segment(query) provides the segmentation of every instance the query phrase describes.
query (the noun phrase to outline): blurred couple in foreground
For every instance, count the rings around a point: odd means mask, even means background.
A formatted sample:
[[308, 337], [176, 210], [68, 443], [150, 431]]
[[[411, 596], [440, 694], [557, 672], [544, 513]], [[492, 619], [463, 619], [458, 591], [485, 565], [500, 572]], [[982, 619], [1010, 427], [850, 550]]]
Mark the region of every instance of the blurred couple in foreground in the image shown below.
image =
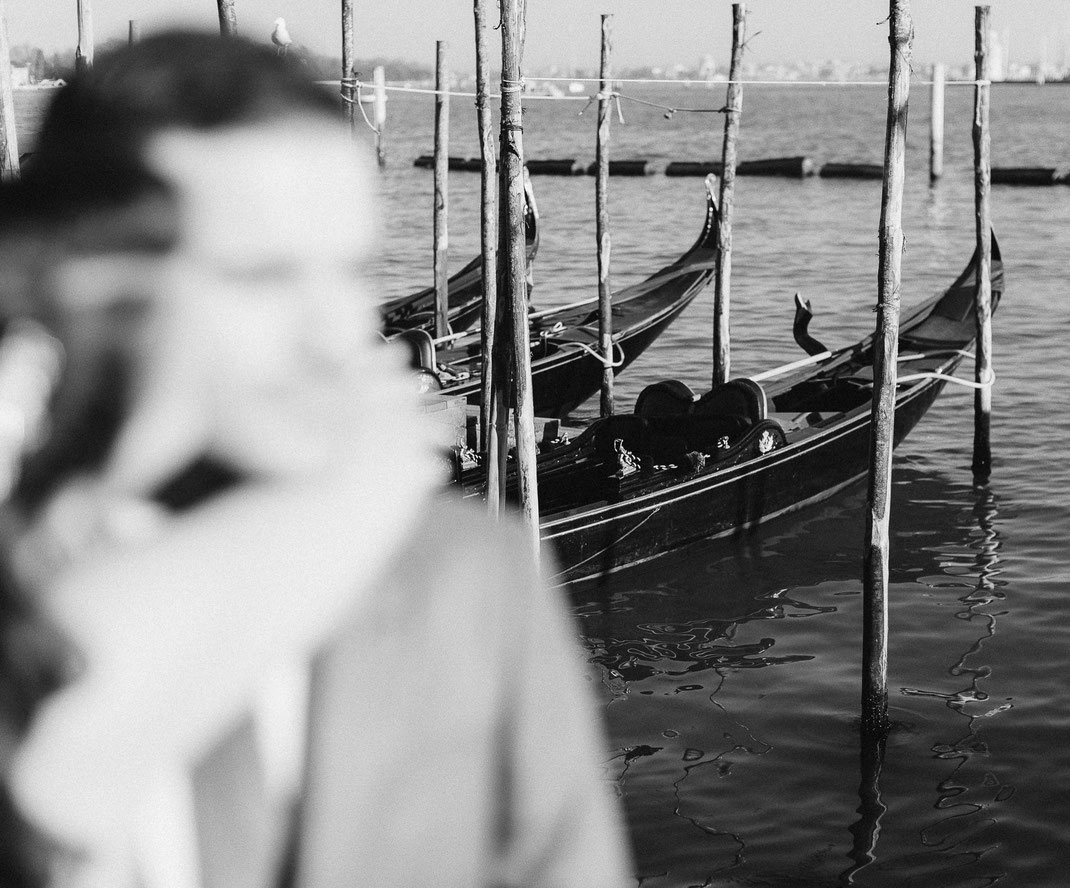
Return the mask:
[[0, 189], [0, 474], [4, 497], [0, 567], [0, 721], [4, 729], [0, 869], [4, 885], [91, 888], [272, 888], [276, 886], [619, 886], [631, 880], [619, 809], [597, 766], [607, 756], [564, 602], [543, 583], [522, 535], [440, 495], [431, 435], [420, 418], [403, 359], [378, 341], [376, 307], [359, 273], [376, 228], [370, 183], [342, 126], [336, 98], [266, 48], [205, 34], [168, 32], [111, 54], [58, 93], [23, 179]]

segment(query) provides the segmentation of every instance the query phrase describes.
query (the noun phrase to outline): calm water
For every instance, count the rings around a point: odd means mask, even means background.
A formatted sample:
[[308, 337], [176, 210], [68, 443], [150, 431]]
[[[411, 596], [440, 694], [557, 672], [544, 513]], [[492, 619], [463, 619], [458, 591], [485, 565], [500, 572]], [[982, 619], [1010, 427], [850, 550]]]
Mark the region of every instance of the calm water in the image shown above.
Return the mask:
[[[995, 322], [994, 471], [988, 487], [975, 490], [970, 473], [972, 397], [966, 389], [950, 388], [896, 453], [892, 552], [890, 683], [895, 726], [880, 762], [859, 747], [858, 717], [864, 491], [852, 490], [794, 518], [773, 522], [735, 542], [700, 545], [573, 594], [611, 739], [605, 765], [627, 808], [642, 886], [1031, 886], [1065, 886], [1070, 852], [1070, 717], [1066, 678], [1070, 633], [1070, 447], [1070, 375], [1064, 358], [1070, 318], [1070, 187], [993, 190], [993, 217], [1005, 259], [1008, 292]], [[813, 334], [835, 348], [873, 329], [880, 183], [737, 179], [732, 293], [733, 371], [742, 374], [801, 356], [789, 335], [796, 289], [814, 302]], [[973, 245], [971, 88], [948, 89], [945, 178], [934, 191], [927, 187], [928, 89], [914, 87], [905, 211], [904, 306], [944, 287], [965, 264]], [[884, 134], [883, 88], [747, 88], [739, 151], [744, 159], [804, 153], [822, 161], [881, 162]], [[386, 141], [390, 164], [380, 177], [385, 235], [373, 269], [384, 297], [431, 283], [431, 174], [410, 166], [415, 155], [431, 152], [432, 98], [393, 93]], [[611, 180], [614, 286], [632, 283], [688, 246], [702, 224], [702, 181], [659, 176]], [[535, 272], [539, 305], [562, 304], [594, 293], [594, 179], [536, 178], [544, 234]], [[992, 91], [993, 164], [1064, 166], [1070, 87], [998, 86]], [[625, 102], [625, 126], [613, 121], [613, 156], [688, 159], [719, 156], [721, 119], [709, 114], [676, 114]], [[645, 383], [672, 375], [701, 390], [710, 374], [711, 292], [707, 292], [618, 382], [618, 401], [627, 406]], [[593, 158], [595, 115], [578, 103], [529, 102], [524, 144], [530, 157]], [[451, 254], [454, 269], [478, 250], [478, 176], [451, 174]], [[716, 107], [724, 101], [721, 90], [625, 91], [667, 105]], [[472, 100], [453, 100], [453, 154], [477, 154]], [[18, 96], [24, 121], [31, 121], [28, 93]]]

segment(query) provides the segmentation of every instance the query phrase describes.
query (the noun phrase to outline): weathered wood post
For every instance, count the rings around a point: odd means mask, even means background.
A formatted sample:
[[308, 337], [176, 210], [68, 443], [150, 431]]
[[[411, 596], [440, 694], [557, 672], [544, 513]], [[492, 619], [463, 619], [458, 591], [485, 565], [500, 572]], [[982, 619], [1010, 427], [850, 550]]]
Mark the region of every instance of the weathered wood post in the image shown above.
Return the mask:
[[496, 186], [497, 166], [489, 94], [488, 32], [485, 0], [474, 0], [474, 14], [476, 57], [476, 108], [481, 160], [480, 217], [481, 270], [482, 278], [481, 351], [483, 357], [480, 406], [479, 445], [486, 471], [486, 499], [488, 511], [496, 517], [504, 499], [505, 485], [506, 450], [497, 444], [507, 444], [508, 407], [505, 397], [505, 387], [494, 387], [495, 340], [497, 329], [497, 191]]
[[746, 8], [744, 3], [735, 3], [733, 7], [733, 34], [729, 81], [727, 94], [722, 155], [723, 165], [720, 192], [720, 212], [719, 247], [715, 279], [713, 334], [713, 387], [728, 381], [730, 371], [730, 294], [733, 202], [736, 171], [736, 148], [742, 108], [742, 60], [745, 36]]
[[901, 223], [905, 177], [905, 155], [912, 35], [909, 0], [890, 0], [889, 37], [891, 49], [885, 153], [879, 239], [877, 325], [873, 353], [874, 387], [871, 418], [866, 534], [863, 568], [863, 637], [862, 732], [877, 735], [887, 730], [888, 577], [889, 527], [895, 396], [897, 372], [903, 232]]
[[374, 108], [375, 146], [378, 166], [382, 168], [386, 166], [386, 158], [384, 140], [384, 136], [386, 121], [386, 97], [385, 74], [383, 66], [376, 66], [373, 71], [374, 93]]
[[610, 271], [611, 237], [609, 227], [608, 201], [611, 92], [610, 68], [612, 15], [602, 14], [601, 19], [601, 45], [596, 148], [596, 231], [599, 309], [599, 341], [603, 362], [600, 402], [600, 416], [608, 416], [614, 413], [613, 396], [614, 379]]
[[935, 63], [932, 67], [930, 103], [930, 183], [936, 182], [943, 174], [944, 112], [945, 72], [945, 67], [943, 63]]
[[94, 42], [91, 0], [77, 0], [77, 12], [78, 44], [76, 49], [75, 66], [76, 72], [81, 73], [92, 68], [94, 56]]
[[344, 101], [344, 113], [349, 124], [351, 136], [355, 135], [357, 110], [355, 104], [357, 100], [355, 85], [355, 33], [353, 0], [341, 0], [342, 54], [341, 91]]
[[521, 0], [501, 0], [502, 78], [501, 82], [500, 191], [501, 196], [499, 314], [509, 330], [501, 345], [511, 354], [512, 364], [514, 423], [516, 442], [516, 466], [520, 511], [529, 529], [533, 551], [538, 553], [540, 542], [533, 399], [528, 321], [523, 169], [524, 165], [521, 93], [522, 89], [521, 59], [524, 35], [524, 15]]
[[[975, 355], [975, 381], [981, 385], [992, 381], [991, 281], [991, 222], [989, 197], [991, 177], [989, 115], [990, 92], [989, 73], [990, 7], [977, 5], [975, 12], [975, 93], [973, 124], [976, 238], [979, 259], [975, 309], [977, 329]], [[975, 390], [974, 402], [975, 412], [974, 442], [972, 468], [976, 480], [987, 481], [991, 471], [991, 447], [990, 443], [992, 392], [989, 384]]]
[[218, 4], [218, 11], [220, 28], [220, 32], [223, 37], [236, 37], [238, 32], [235, 5], [236, 0], [217, 0]]
[[136, 19], [129, 20], [128, 37], [128, 43], [131, 47], [140, 40], [140, 21]]
[[10, 57], [10, 48], [8, 39], [5, 0], [0, 0], [0, 119], [0, 175], [0, 181], [7, 181], [18, 178], [20, 173]]
[[449, 84], [446, 57], [446, 41], [436, 41], [436, 63], [434, 145], [434, 231], [433, 240], [435, 307], [435, 338], [448, 336], [448, 280], [447, 265], [448, 243], [448, 153], [449, 131]]

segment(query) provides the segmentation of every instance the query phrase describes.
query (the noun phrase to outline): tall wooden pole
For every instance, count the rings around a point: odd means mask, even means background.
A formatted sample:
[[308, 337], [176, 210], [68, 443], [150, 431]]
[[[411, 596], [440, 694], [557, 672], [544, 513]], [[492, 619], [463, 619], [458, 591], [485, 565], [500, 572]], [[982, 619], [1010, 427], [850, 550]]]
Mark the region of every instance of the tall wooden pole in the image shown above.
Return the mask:
[[524, 163], [521, 94], [522, 85], [521, 62], [525, 16], [522, 0], [501, 0], [502, 78], [501, 86], [500, 187], [501, 202], [499, 312], [508, 329], [508, 339], [503, 344], [511, 353], [513, 364], [513, 396], [517, 478], [520, 511], [529, 529], [533, 550], [538, 553], [540, 542], [533, 399], [527, 311], [527, 297], [523, 170]]
[[349, 124], [351, 136], [355, 134], [357, 111], [355, 104], [357, 100], [355, 85], [355, 33], [353, 0], [341, 0], [342, 57], [341, 91], [344, 101], [346, 119]]
[[130, 19], [128, 25], [128, 43], [131, 47], [140, 40], [140, 21], [136, 19]]
[[610, 263], [611, 241], [608, 206], [610, 113], [611, 107], [611, 81], [610, 68], [612, 15], [602, 14], [601, 19], [601, 44], [600, 77], [596, 147], [596, 226], [599, 314], [599, 340], [603, 361], [600, 403], [600, 416], [608, 416], [614, 413], [613, 396], [614, 382], [612, 324], [612, 306], [610, 284]]
[[889, 37], [891, 49], [884, 169], [879, 239], [877, 326], [873, 350], [874, 388], [871, 419], [866, 535], [863, 569], [863, 646], [862, 728], [867, 735], [884, 733], [888, 726], [887, 705], [888, 604], [887, 600], [890, 502], [900, 303], [901, 263], [903, 246], [902, 213], [905, 176], [905, 155], [912, 35], [909, 0], [890, 0]]
[[77, 0], [77, 10], [78, 44], [76, 50], [75, 66], [76, 72], [81, 73], [92, 68], [94, 56], [94, 42], [91, 0]]
[[18, 178], [20, 173], [10, 57], [10, 49], [8, 39], [5, 0], [0, 0], [0, 181], [8, 181]]
[[443, 337], [449, 334], [448, 319], [448, 282], [447, 265], [448, 243], [448, 154], [449, 132], [449, 84], [446, 57], [447, 44], [443, 41], [436, 41], [436, 81], [434, 143], [434, 235], [433, 240], [436, 337]]
[[236, 37], [238, 32], [235, 5], [236, 0], [217, 0], [218, 4], [218, 11], [220, 28], [220, 32], [223, 37]]
[[941, 63], [935, 63], [932, 67], [932, 83], [930, 97], [930, 183], [936, 182], [943, 174], [945, 66]]
[[729, 81], [727, 95], [722, 155], [723, 165], [720, 193], [720, 212], [719, 247], [715, 279], [713, 338], [713, 372], [712, 383], [715, 387], [727, 381], [730, 373], [730, 295], [733, 204], [736, 169], [736, 147], [742, 109], [742, 62], [745, 34], [746, 10], [745, 4], [736, 2], [733, 6], [733, 34]]
[[374, 108], [375, 146], [378, 166], [383, 169], [386, 165], [386, 159], [384, 139], [386, 120], [386, 97], [385, 74], [383, 66], [376, 66], [373, 71], [374, 93]]
[[482, 280], [481, 349], [483, 360], [481, 383], [479, 445], [486, 471], [486, 500], [489, 513], [497, 517], [504, 498], [506, 453], [497, 446], [498, 442], [507, 442], [507, 422], [508, 408], [505, 398], [505, 387], [494, 387], [495, 338], [497, 331], [497, 191], [496, 187], [497, 165], [489, 92], [489, 57], [487, 20], [485, 0], [474, 0], [476, 59], [476, 110], [481, 159], [480, 219], [481, 268]]
[[[990, 27], [988, 6], [978, 6], [975, 10], [975, 90], [974, 117], [972, 130], [974, 149], [976, 240], [979, 259], [975, 309], [977, 330], [975, 354], [975, 381], [979, 383], [991, 382], [992, 376], [991, 280], [990, 152], [989, 111], [989, 53]], [[987, 481], [991, 471], [991, 447], [990, 440], [992, 397], [991, 386], [975, 389], [975, 421], [972, 469], [976, 480]]]

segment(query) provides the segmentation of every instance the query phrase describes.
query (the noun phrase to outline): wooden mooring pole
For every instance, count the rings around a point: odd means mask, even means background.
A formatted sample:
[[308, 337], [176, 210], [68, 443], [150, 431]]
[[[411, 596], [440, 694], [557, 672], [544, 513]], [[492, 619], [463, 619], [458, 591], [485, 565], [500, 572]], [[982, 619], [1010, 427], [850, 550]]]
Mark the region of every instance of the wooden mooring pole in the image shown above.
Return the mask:
[[384, 139], [386, 120], [386, 97], [385, 74], [383, 66], [376, 66], [373, 71], [374, 95], [374, 111], [375, 145], [378, 168], [384, 168], [386, 164], [386, 157]]
[[991, 445], [990, 441], [992, 398], [991, 385], [983, 385], [992, 381], [991, 279], [990, 152], [989, 111], [990, 96], [989, 73], [990, 7], [978, 6], [975, 10], [975, 92], [973, 125], [976, 237], [979, 260], [975, 308], [977, 330], [975, 354], [975, 381], [983, 386], [975, 390], [974, 404], [975, 414], [972, 470], [977, 482], [987, 481], [991, 472]]
[[727, 381], [730, 373], [730, 284], [731, 276], [732, 218], [737, 157], [736, 150], [742, 107], [742, 60], [745, 36], [746, 8], [744, 3], [735, 3], [733, 7], [733, 34], [729, 81], [727, 93], [722, 154], [723, 168], [720, 191], [720, 213], [719, 246], [715, 279], [713, 331], [713, 366], [712, 383], [715, 387]]
[[223, 37], [236, 37], [238, 33], [235, 5], [235, 0], [217, 0], [220, 29], [220, 32]]
[[13, 86], [10, 59], [10, 48], [8, 39], [5, 0], [0, 0], [0, 181], [10, 181], [19, 177], [20, 169], [15, 118]]
[[357, 110], [355, 103], [357, 101], [355, 85], [355, 33], [353, 0], [342, 0], [341, 7], [342, 49], [341, 91], [344, 101], [344, 111], [350, 130], [351, 136], [355, 135]]
[[874, 387], [871, 418], [866, 534], [863, 568], [863, 638], [862, 727], [865, 734], [879, 734], [888, 731], [887, 661], [888, 657], [888, 605], [887, 601], [890, 503], [903, 240], [902, 221], [910, 66], [913, 34], [908, 0], [890, 0], [889, 39], [891, 47], [887, 120], [879, 242], [877, 325], [873, 353]]
[[930, 96], [930, 184], [935, 183], [943, 174], [944, 118], [945, 66], [941, 63], [937, 63], [932, 66], [931, 77], [932, 82]]
[[94, 42], [91, 0], [77, 0], [77, 12], [78, 44], [76, 49], [75, 66], [76, 72], [81, 73], [92, 68], [94, 57]]
[[538, 553], [540, 542], [533, 399], [528, 323], [523, 169], [524, 165], [521, 93], [522, 87], [521, 61], [524, 29], [524, 14], [521, 0], [501, 0], [502, 66], [501, 70], [500, 203], [501, 208], [500, 237], [500, 290], [499, 313], [508, 326], [508, 341], [503, 343], [511, 353], [512, 361], [514, 424], [516, 443], [516, 468], [520, 510], [529, 530], [533, 551]]
[[497, 163], [492, 125], [492, 112], [488, 97], [489, 91], [488, 32], [485, 0], [474, 0], [475, 45], [476, 51], [476, 98], [477, 124], [481, 155], [480, 214], [481, 271], [482, 277], [481, 346], [483, 359], [480, 406], [479, 445], [486, 471], [486, 499], [488, 510], [493, 517], [498, 515], [504, 499], [505, 485], [506, 449], [498, 447], [499, 441], [507, 446], [507, 429], [508, 407], [505, 397], [505, 387], [494, 387], [495, 338], [497, 323]]
[[436, 81], [434, 139], [434, 234], [433, 239], [435, 310], [435, 335], [438, 339], [449, 334], [448, 316], [448, 276], [447, 267], [448, 245], [448, 159], [449, 131], [449, 81], [446, 60], [446, 41], [436, 41]]
[[604, 417], [614, 413], [613, 395], [614, 379], [612, 325], [612, 305], [610, 283], [610, 265], [611, 243], [608, 207], [610, 117], [612, 99], [610, 73], [612, 15], [602, 14], [601, 22], [600, 83], [598, 101], [598, 119], [596, 143], [596, 227], [599, 315], [599, 340], [603, 363], [600, 400], [600, 415]]

